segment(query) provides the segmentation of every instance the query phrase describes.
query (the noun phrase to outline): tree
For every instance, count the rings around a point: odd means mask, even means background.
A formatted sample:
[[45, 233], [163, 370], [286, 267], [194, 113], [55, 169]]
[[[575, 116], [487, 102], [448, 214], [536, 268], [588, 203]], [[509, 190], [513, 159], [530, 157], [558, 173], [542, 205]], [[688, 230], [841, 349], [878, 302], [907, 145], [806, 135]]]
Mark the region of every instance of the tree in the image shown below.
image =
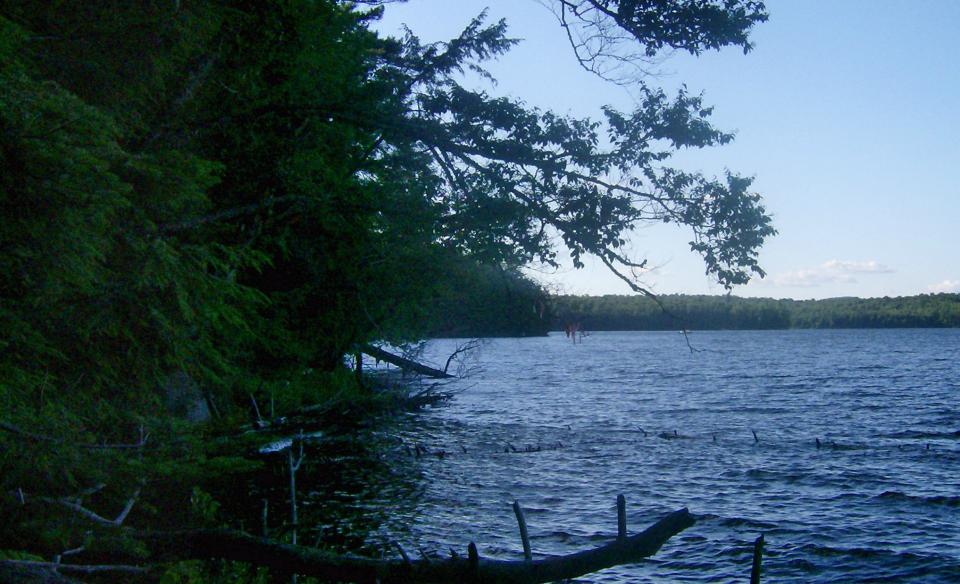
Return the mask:
[[[62, 502], [95, 485], [141, 474], [166, 482], [202, 475], [181, 451], [158, 449], [142, 460], [119, 447], [104, 465], [98, 443], [128, 444], [141, 426], [155, 435], [178, 428], [163, 411], [164, 379], [180, 371], [198, 383], [223, 418], [241, 415], [251, 393], [263, 387], [290, 404], [306, 370], [326, 372], [309, 390], [316, 399], [334, 383], [344, 355], [369, 342], [415, 340], [429, 330], [433, 300], [462, 280], [515, 279], [517, 268], [531, 261], [556, 262], [555, 232], [579, 265], [584, 254], [593, 254], [642, 293], [628, 272], [644, 264], [622, 254], [630, 228], [648, 221], [672, 222], [692, 229], [692, 248], [704, 256], [708, 272], [728, 287], [761, 273], [755, 252], [774, 229], [749, 179], [731, 174], [720, 181], [667, 166], [673, 150], [727, 143], [732, 136], [714, 128], [700, 96], [642, 86], [640, 104], [631, 114], [605, 109], [603, 122], [565, 117], [467, 88], [458, 80], [465, 69], [484, 75], [484, 64], [514, 46], [503, 21], [489, 25], [481, 14], [448, 43], [424, 44], [411, 33], [400, 39], [380, 37], [369, 28], [383, 7], [324, 0], [90, 3], [71, 0], [57, 3], [0, 1], [0, 330], [0, 396], [7, 405], [1, 425], [2, 493], [21, 492], [3, 538], [48, 554], [75, 545], [79, 530], [70, 521], [54, 527], [23, 515], [23, 492]], [[638, 40], [645, 54], [668, 46], [693, 52], [733, 44], [741, 47], [763, 4], [693, 2], [561, 2], [586, 23], [612, 22]], [[544, 317], [529, 286], [508, 284], [510, 314]], [[100, 493], [120, 506], [131, 494], [117, 488]], [[144, 497], [173, 496], [150, 488]]]
[[[763, 275], [755, 255], [765, 238], [775, 233], [758, 195], [748, 192], [752, 179], [729, 173], [722, 181], [667, 166], [672, 151], [690, 147], [700, 148], [727, 143], [733, 138], [709, 124], [710, 110], [700, 97], [681, 90], [675, 97], [641, 83], [639, 106], [629, 115], [604, 107], [605, 122], [565, 117], [463, 87], [455, 76], [466, 68], [484, 75], [483, 62], [510, 49], [504, 21], [486, 26], [481, 14], [453, 41], [424, 47], [410, 32], [396, 50], [387, 52], [378, 73], [400, 77], [405, 111], [401, 119], [354, 118], [358, 123], [375, 126], [384, 139], [384, 148], [398, 143], [431, 158], [431, 169], [442, 188], [434, 195], [444, 212], [443, 225], [447, 240], [465, 253], [491, 261], [515, 265], [535, 260], [555, 265], [556, 252], [550, 240], [552, 230], [557, 231], [579, 268], [583, 254], [593, 254], [637, 291], [647, 292], [624, 272], [645, 265], [621, 254], [627, 231], [644, 222], [672, 222], [691, 228], [691, 248], [704, 256], [707, 271], [727, 288], [747, 281], [752, 274]], [[606, 17], [635, 38], [649, 55], [667, 45], [694, 52], [736, 43], [747, 48], [746, 35], [753, 23], [765, 18], [762, 3], [682, 3], [678, 13], [672, 3], [560, 2], [561, 16], [568, 9], [593, 27]], [[653, 26], [651, 18], [658, 13], [665, 17], [663, 31]], [[605, 134], [610, 148], [599, 147], [601, 134]], [[596, 35], [610, 35], [608, 22]]]

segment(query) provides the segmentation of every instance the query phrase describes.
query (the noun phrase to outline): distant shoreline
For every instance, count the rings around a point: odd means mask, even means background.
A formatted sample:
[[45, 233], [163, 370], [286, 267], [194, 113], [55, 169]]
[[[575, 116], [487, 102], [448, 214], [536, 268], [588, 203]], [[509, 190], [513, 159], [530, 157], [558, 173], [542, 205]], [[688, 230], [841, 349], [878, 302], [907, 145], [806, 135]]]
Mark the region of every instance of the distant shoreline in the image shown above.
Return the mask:
[[661, 331], [685, 329], [692, 330], [746, 330], [954, 328], [960, 327], [960, 294], [941, 293], [901, 297], [865, 298], [846, 297], [817, 300], [802, 300], [700, 295], [664, 295], [659, 297], [662, 307], [649, 298], [623, 295], [585, 296], [564, 295], [551, 297], [553, 314], [550, 331], [563, 331], [567, 323], [578, 323], [583, 331]]

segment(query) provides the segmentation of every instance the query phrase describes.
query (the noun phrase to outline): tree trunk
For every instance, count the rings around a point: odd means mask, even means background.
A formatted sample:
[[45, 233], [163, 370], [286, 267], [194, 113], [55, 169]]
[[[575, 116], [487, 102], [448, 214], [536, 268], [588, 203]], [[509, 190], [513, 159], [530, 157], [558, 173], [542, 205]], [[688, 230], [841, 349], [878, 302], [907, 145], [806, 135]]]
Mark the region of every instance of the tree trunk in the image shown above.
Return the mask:
[[437, 378], [452, 378], [454, 376], [442, 371], [385, 351], [381, 348], [370, 345], [365, 345], [361, 348], [363, 352], [377, 359], [397, 366], [406, 371], [412, 371], [428, 377]]

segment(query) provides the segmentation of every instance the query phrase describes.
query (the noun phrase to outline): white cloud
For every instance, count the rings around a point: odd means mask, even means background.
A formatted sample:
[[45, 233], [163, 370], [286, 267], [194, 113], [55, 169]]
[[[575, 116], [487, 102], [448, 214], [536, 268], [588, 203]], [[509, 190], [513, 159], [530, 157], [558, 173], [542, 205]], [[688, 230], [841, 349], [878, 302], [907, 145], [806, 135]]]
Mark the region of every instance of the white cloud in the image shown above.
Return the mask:
[[956, 293], [960, 292], [960, 280], [952, 280], [946, 279], [938, 283], [927, 286], [927, 291], [931, 293]]
[[863, 274], [871, 275], [893, 273], [893, 269], [874, 260], [866, 261], [849, 261], [833, 259], [825, 262], [815, 267], [795, 270], [773, 275], [771, 280], [775, 286], [804, 287], [814, 287], [830, 283], [857, 283], [856, 275]]
[[820, 268], [825, 270], [848, 274], [857, 273], [893, 273], [894, 270], [874, 260], [861, 262], [851, 261], [843, 261], [834, 259], [823, 263]]

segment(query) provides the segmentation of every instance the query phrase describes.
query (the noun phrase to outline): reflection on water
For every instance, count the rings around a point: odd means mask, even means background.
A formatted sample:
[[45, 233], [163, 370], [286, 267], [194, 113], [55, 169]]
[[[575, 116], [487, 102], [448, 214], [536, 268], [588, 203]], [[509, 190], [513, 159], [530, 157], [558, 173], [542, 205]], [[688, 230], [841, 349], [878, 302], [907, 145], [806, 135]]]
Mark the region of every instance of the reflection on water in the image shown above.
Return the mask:
[[[310, 536], [342, 547], [393, 555], [388, 542], [396, 540], [409, 550], [463, 550], [474, 540], [483, 556], [516, 559], [522, 552], [510, 504], [517, 498], [523, 503], [535, 555], [568, 553], [599, 544], [616, 533], [616, 494], [627, 496], [629, 529], [636, 532], [668, 512], [686, 506], [699, 518], [697, 524], [673, 539], [650, 561], [590, 575], [584, 582], [742, 581], [749, 577], [752, 541], [766, 533], [764, 575], [769, 582], [960, 581], [960, 413], [958, 409], [960, 330], [883, 330], [879, 331], [814, 331], [708, 332], [692, 334], [693, 355], [677, 333], [596, 333], [575, 346], [562, 337], [493, 340], [482, 347], [481, 370], [461, 384], [470, 387], [447, 406], [412, 417], [392, 430], [370, 431], [360, 445], [325, 448], [311, 475], [301, 479], [310, 515], [320, 522]], [[456, 341], [437, 341], [430, 349], [439, 362]]]

